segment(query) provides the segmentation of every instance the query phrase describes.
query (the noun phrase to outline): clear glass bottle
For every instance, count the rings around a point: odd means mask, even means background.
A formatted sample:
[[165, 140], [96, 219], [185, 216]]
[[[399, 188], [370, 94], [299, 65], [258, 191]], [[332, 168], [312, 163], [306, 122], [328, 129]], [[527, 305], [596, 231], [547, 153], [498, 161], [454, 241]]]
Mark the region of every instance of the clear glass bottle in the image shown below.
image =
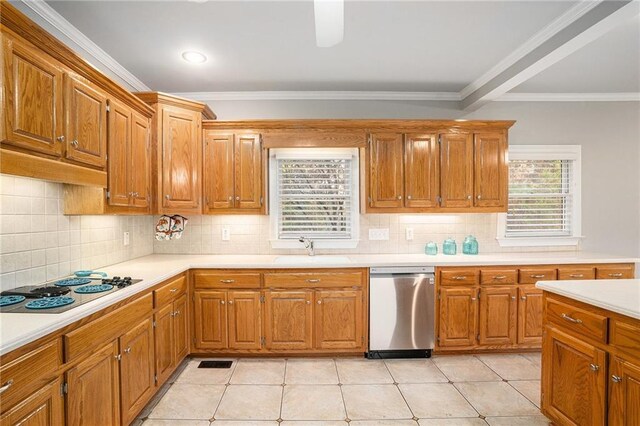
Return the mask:
[[443, 247], [443, 254], [448, 255], [455, 255], [457, 252], [457, 246], [455, 241], [453, 238], [449, 238], [444, 240]]
[[477, 239], [472, 235], [468, 235], [465, 239], [463, 243], [463, 254], [472, 255], [477, 255], [478, 253], [479, 247]]
[[438, 252], [437, 243], [430, 241], [425, 246], [425, 254], [428, 255], [437, 255]]

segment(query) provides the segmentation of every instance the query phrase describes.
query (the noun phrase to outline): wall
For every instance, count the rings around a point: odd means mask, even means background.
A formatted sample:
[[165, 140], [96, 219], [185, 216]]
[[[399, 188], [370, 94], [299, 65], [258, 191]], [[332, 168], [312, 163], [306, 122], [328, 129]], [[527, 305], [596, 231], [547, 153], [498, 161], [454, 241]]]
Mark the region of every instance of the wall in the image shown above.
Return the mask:
[[[76, 270], [97, 268], [153, 253], [153, 220], [151, 216], [128, 217], [124, 216], [66, 216], [62, 214], [62, 184], [0, 174], [0, 289], [4, 290], [18, 286], [38, 284], [66, 276]], [[130, 246], [123, 246], [123, 234], [127, 230], [130, 234]]]

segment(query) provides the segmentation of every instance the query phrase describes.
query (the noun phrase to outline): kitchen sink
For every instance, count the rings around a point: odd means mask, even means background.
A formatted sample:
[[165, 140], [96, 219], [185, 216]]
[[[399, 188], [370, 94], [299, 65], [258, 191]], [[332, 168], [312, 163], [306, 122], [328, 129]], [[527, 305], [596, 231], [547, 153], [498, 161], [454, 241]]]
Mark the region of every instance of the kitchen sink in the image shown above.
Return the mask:
[[345, 256], [340, 256], [318, 255], [314, 256], [302, 255], [288, 255], [284, 256], [280, 256], [276, 257], [274, 262], [277, 264], [322, 264], [345, 263], [350, 263], [349, 257]]

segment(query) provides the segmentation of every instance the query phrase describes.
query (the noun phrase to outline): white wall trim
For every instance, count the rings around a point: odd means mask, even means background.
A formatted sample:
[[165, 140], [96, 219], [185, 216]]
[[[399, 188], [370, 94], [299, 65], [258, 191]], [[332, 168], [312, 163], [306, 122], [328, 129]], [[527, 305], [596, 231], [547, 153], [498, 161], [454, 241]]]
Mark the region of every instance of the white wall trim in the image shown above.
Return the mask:
[[640, 102], [640, 93], [630, 92], [622, 92], [618, 93], [506, 93], [493, 101], [508, 102], [595, 102]]
[[468, 96], [513, 65], [519, 60], [537, 48], [543, 43], [575, 21], [599, 4], [603, 0], [582, 0], [535, 34], [484, 74], [461, 90], [460, 95], [463, 100]]
[[62, 16], [43, 0], [20, 0], [23, 4], [31, 9], [55, 28], [63, 34], [125, 82], [138, 91], [150, 91], [151, 89], [85, 35]]
[[408, 92], [386, 91], [236, 91], [234, 92], [186, 92], [174, 93], [174, 95], [187, 98], [198, 101], [213, 101], [217, 100], [224, 101], [261, 100], [397, 100], [420, 101], [461, 101], [459, 93], [455, 92]]

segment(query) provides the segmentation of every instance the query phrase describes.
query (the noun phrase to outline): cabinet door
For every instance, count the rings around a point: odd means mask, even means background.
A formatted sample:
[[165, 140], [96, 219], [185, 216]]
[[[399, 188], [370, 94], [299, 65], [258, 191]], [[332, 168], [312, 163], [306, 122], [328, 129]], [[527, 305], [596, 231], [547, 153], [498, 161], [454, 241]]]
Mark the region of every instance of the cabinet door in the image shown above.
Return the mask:
[[29, 47], [15, 40], [11, 40], [5, 36], [3, 44], [4, 56], [4, 126], [5, 131], [1, 142], [33, 151], [58, 157], [62, 155], [64, 145], [60, 142], [64, 140], [63, 131], [63, 74], [60, 68], [41, 51]]
[[62, 425], [64, 414], [63, 398], [60, 391], [61, 387], [61, 380], [57, 379], [33, 393], [18, 404], [0, 416], [0, 426], [49, 426]]
[[480, 292], [479, 335], [479, 345], [515, 345], [517, 336], [517, 288], [514, 286], [497, 287], [481, 288]]
[[315, 349], [356, 349], [363, 346], [363, 298], [361, 290], [317, 290], [315, 296], [316, 301], [314, 321], [315, 321], [316, 340]]
[[170, 303], [158, 311], [154, 316], [155, 324], [154, 335], [155, 357], [155, 371], [158, 378], [158, 383], [161, 384], [169, 377], [173, 370], [173, 368], [176, 364], [174, 356], [174, 334], [173, 305]]
[[605, 424], [606, 380], [607, 369], [606, 360], [606, 353], [592, 345], [580, 340], [552, 327], [547, 327], [545, 331], [543, 347], [542, 371], [543, 408], [552, 419], [563, 425], [587, 425], [596, 426]]
[[506, 152], [506, 142], [504, 133], [476, 133], [474, 136], [474, 190], [475, 194], [474, 205], [478, 207], [504, 207], [508, 196], [507, 181], [508, 167], [505, 160]]
[[176, 366], [189, 354], [189, 340], [188, 317], [188, 299], [185, 293], [174, 302], [174, 311], [173, 315], [174, 329], [174, 358]]
[[472, 196], [473, 190], [473, 150], [472, 135], [463, 133], [446, 133], [440, 135], [441, 141], [441, 172], [440, 177], [441, 187], [442, 207], [461, 208], [471, 207], [473, 204]]
[[201, 141], [199, 113], [186, 111], [164, 106], [163, 111], [162, 163], [163, 183], [163, 207], [167, 209], [198, 209], [200, 194], [199, 178]]
[[518, 344], [541, 344], [542, 340], [543, 324], [543, 302], [542, 291], [532, 286], [520, 286], [518, 289], [519, 296], [518, 307]]
[[130, 181], [131, 197], [131, 206], [143, 209], [148, 208], [150, 203], [150, 182], [151, 170], [149, 158], [150, 158], [150, 120], [138, 113], [134, 112], [132, 116], [130, 160], [128, 173]]
[[369, 186], [369, 206], [375, 208], [399, 208], [403, 207], [403, 186], [404, 182], [403, 161], [403, 147], [401, 134], [371, 134], [370, 139]]
[[212, 132], [207, 132], [204, 137], [205, 142], [204, 165], [204, 178], [206, 205], [208, 209], [228, 209], [233, 208], [234, 204], [234, 134], [216, 134]]
[[66, 139], [66, 158], [89, 165], [104, 168], [107, 154], [107, 100], [106, 95], [90, 85], [65, 74], [66, 86]]
[[477, 299], [478, 289], [475, 287], [467, 287], [463, 288], [440, 288], [439, 315], [439, 334], [438, 336], [439, 346], [443, 348], [450, 348], [472, 346], [476, 344], [477, 327], [478, 307]]
[[407, 134], [405, 140], [405, 206], [411, 208], [429, 208], [438, 206], [439, 186], [439, 153], [436, 134], [431, 134], [423, 135]]
[[67, 400], [67, 425], [72, 426], [79, 425], [121, 425], [119, 396], [120, 390], [118, 357], [119, 353], [117, 341], [114, 341], [94, 352], [85, 360], [67, 372], [68, 393]]
[[195, 344], [196, 348], [203, 349], [222, 349], [227, 348], [227, 316], [226, 293], [221, 291], [195, 291], [195, 297], [194, 310]]
[[241, 209], [257, 209], [261, 207], [262, 203], [262, 158], [261, 139], [260, 135], [254, 134], [245, 134], [241, 135], [237, 135], [235, 143], [235, 207]]
[[109, 193], [108, 204], [114, 206], [128, 206], [130, 198], [130, 179], [128, 174], [131, 166], [131, 135], [132, 113], [130, 109], [124, 105], [112, 100], [109, 101], [108, 126], [108, 189]]
[[299, 291], [266, 291], [265, 296], [265, 330], [266, 348], [272, 350], [299, 350], [312, 348], [313, 318], [312, 319], [313, 309], [312, 304], [313, 290], [301, 290]]
[[144, 406], [153, 394], [155, 389], [154, 370], [154, 358], [153, 327], [151, 319], [146, 319], [120, 338], [121, 360], [120, 374], [122, 423], [129, 424]]
[[229, 291], [227, 296], [228, 298], [228, 315], [229, 349], [261, 349], [261, 324], [260, 293], [257, 291]]
[[640, 424], [640, 365], [635, 364], [628, 362], [616, 357], [614, 357], [611, 363], [609, 378], [609, 401], [608, 424], [611, 426], [630, 426]]

